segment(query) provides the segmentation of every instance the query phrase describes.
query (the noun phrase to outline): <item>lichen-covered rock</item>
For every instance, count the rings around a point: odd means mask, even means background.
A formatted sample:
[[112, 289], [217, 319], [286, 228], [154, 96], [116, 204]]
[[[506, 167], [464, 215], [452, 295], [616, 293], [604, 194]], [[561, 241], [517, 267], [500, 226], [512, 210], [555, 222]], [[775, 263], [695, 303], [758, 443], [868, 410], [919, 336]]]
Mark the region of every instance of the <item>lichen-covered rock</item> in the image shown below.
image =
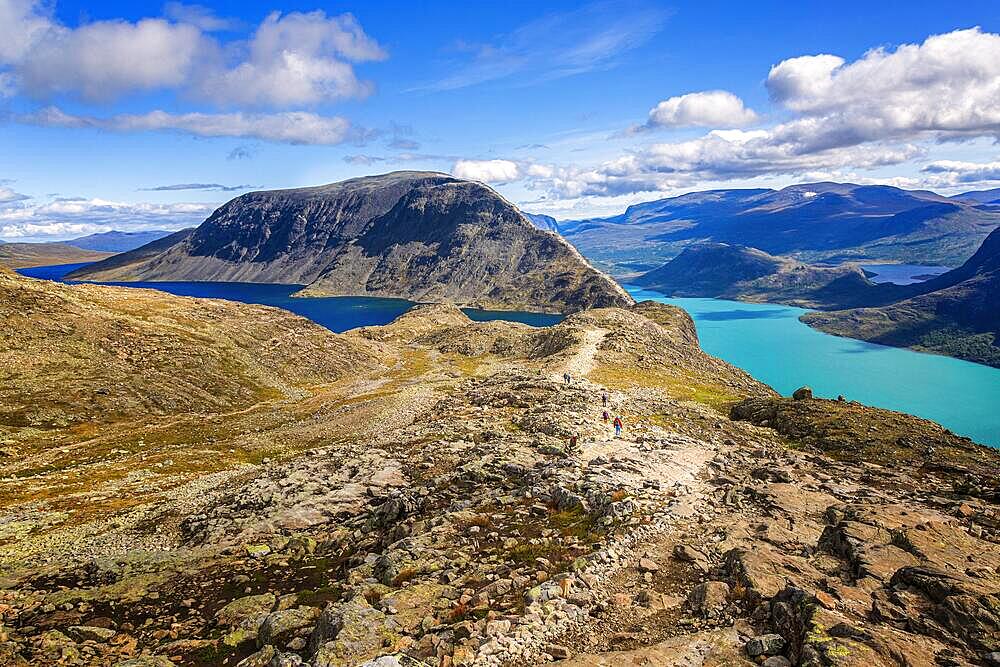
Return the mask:
[[312, 628], [321, 614], [320, 610], [314, 607], [301, 606], [296, 608], [273, 612], [266, 616], [260, 626], [257, 639], [258, 645], [263, 646], [268, 644], [282, 646], [286, 643], [301, 630]]
[[315, 667], [345, 667], [358, 664], [392, 651], [402, 638], [388, 627], [388, 619], [385, 614], [371, 607], [363, 597], [358, 596], [348, 602], [329, 606], [323, 611], [309, 640], [309, 650], [313, 657], [311, 661]]

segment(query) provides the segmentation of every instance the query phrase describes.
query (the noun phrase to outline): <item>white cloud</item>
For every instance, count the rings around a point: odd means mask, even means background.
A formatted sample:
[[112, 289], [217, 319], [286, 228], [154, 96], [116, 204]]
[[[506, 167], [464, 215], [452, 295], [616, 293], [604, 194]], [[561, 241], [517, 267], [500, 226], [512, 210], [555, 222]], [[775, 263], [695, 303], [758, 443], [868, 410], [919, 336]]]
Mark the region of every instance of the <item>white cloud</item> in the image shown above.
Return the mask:
[[504, 184], [517, 180], [520, 176], [520, 171], [517, 163], [509, 160], [496, 159], [492, 160], [458, 160], [451, 171], [456, 177], [495, 184]]
[[15, 83], [22, 92], [41, 100], [68, 93], [92, 101], [104, 101], [132, 93], [162, 89], [182, 92], [226, 107], [243, 105], [285, 108], [369, 95], [373, 85], [356, 77], [353, 63], [385, 59], [386, 53], [351, 14], [328, 16], [321, 11], [270, 14], [247, 41], [222, 44], [206, 33], [230, 26], [203, 7], [169, 3], [165, 9], [171, 19], [145, 18], [133, 23], [122, 20], [89, 22], [73, 28], [58, 23], [45, 11], [40, 0], [0, 0], [0, 63], [3, 89]]
[[722, 91], [690, 94], [666, 100], [651, 111], [646, 127], [701, 124], [716, 128], [693, 140], [649, 144], [596, 165], [552, 167], [551, 176], [521, 168], [530, 189], [545, 191], [551, 198], [576, 199], [695, 188], [706, 184], [762, 178], [792, 178], [810, 180], [818, 174], [850, 174], [853, 181], [893, 181], [911, 187], [943, 187], [965, 183], [982, 183], [998, 177], [995, 163], [933, 162], [923, 170], [923, 178], [878, 174], [880, 168], [907, 164], [930, 153], [941, 140], [988, 138], [1000, 140], [1000, 36], [972, 29], [928, 37], [923, 43], [902, 45], [894, 50], [875, 49], [852, 63], [833, 55], [805, 56], [784, 61], [772, 67], [766, 83], [772, 98], [793, 113], [788, 120], [765, 128], [743, 130], [732, 127], [746, 109], [738, 98]]
[[0, 185], [0, 207], [4, 207], [12, 204], [30, 199], [28, 195], [21, 194], [6, 186]]
[[25, 205], [9, 208], [0, 208], [0, 239], [25, 241], [41, 241], [70, 238], [82, 235], [113, 230], [134, 231], [153, 229], [164, 229], [173, 230], [201, 223], [218, 205], [210, 203], [180, 203], [174, 204], [128, 203], [92, 198], [71, 198], [55, 200], [34, 205]]
[[53, 25], [30, 48], [16, 68], [22, 89], [34, 97], [44, 98], [63, 93], [74, 93], [90, 100], [108, 100], [129, 92], [178, 87], [187, 81], [209, 45], [201, 32], [194, 26], [171, 23], [161, 19], [144, 19], [134, 24], [122, 21], [105, 21], [88, 24], [73, 30]]
[[18, 122], [52, 127], [91, 128], [121, 132], [172, 130], [204, 137], [244, 137], [279, 143], [329, 145], [340, 144], [363, 136], [363, 132], [352, 127], [349, 121], [341, 117], [322, 116], [311, 112], [284, 112], [268, 114], [226, 113], [220, 114], [194, 113], [174, 114], [162, 111], [154, 111], [143, 114], [122, 114], [106, 118], [72, 115], [54, 107], [47, 107], [34, 113], [17, 116]]
[[942, 185], [953, 185], [977, 183], [990, 183], [1000, 181], [1000, 162], [979, 163], [949, 160], [942, 160], [929, 163], [923, 167], [922, 172], [934, 175]]
[[973, 28], [929, 37], [921, 44], [904, 44], [894, 50], [874, 49], [852, 63], [833, 55], [804, 56], [783, 61], [771, 69], [766, 84], [774, 100], [803, 115], [821, 119], [827, 136], [843, 145], [865, 141], [912, 137], [925, 133], [934, 133], [941, 137], [1000, 135], [1000, 36]]
[[692, 93], [672, 97], [657, 104], [649, 113], [646, 128], [665, 127], [716, 127], [731, 128], [744, 126], [756, 122], [757, 114], [752, 110], [745, 107], [743, 101], [731, 92], [719, 90]]
[[0, 0], [0, 65], [8, 65], [18, 62], [35, 42], [53, 26], [47, 12], [42, 11], [35, 0]]
[[247, 105], [285, 107], [353, 97], [366, 97], [372, 90], [372, 85], [357, 78], [351, 63], [385, 59], [386, 53], [373, 39], [366, 35], [357, 20], [350, 14], [328, 17], [320, 10], [309, 13], [292, 12], [282, 17], [277, 11], [267, 17], [249, 42], [247, 59], [233, 67], [207, 71], [197, 86], [199, 95], [223, 105]]

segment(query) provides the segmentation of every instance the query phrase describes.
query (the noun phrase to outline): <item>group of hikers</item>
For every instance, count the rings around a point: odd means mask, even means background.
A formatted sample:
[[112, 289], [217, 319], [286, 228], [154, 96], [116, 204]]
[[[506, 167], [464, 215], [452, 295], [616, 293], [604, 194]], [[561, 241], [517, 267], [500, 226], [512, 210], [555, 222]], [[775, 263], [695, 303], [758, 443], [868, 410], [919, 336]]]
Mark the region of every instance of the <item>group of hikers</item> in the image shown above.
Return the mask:
[[[609, 402], [609, 398], [607, 392], [602, 390], [601, 394], [602, 408], [602, 420], [606, 425], [611, 419], [611, 415], [608, 410]], [[612, 422], [616, 438], [621, 437], [623, 426], [623, 422], [620, 415], [616, 415]], [[577, 434], [570, 437], [570, 449], [575, 450], [577, 446], [578, 438]], [[564, 383], [568, 385], [572, 383], [572, 375], [568, 372], [564, 372], [563, 377]]]

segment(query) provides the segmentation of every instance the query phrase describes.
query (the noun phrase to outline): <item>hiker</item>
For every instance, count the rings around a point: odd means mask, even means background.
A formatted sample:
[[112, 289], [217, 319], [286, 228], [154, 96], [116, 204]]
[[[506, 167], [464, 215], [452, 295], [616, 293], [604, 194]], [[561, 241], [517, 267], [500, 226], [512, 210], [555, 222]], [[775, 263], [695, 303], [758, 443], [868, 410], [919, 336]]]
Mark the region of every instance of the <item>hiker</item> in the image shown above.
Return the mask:
[[616, 416], [614, 420], [613, 424], [615, 431], [615, 438], [620, 437], [623, 426], [623, 423], [620, 416]]
[[577, 447], [578, 435], [571, 435], [569, 442], [569, 451], [571, 452], [576, 451]]
[[603, 407], [607, 407], [608, 401], [608, 397], [606, 393], [602, 391], [601, 400], [602, 398], [602, 405]]
[[604, 410], [602, 414], [602, 418], [604, 423], [608, 423], [610, 416], [607, 410]]
[[566, 376], [567, 380], [567, 384], [571, 384], [572, 382], [572, 377], [571, 373], [567, 372]]
[[564, 383], [569, 385], [570, 381], [570, 375], [568, 372], [564, 372], [563, 377]]

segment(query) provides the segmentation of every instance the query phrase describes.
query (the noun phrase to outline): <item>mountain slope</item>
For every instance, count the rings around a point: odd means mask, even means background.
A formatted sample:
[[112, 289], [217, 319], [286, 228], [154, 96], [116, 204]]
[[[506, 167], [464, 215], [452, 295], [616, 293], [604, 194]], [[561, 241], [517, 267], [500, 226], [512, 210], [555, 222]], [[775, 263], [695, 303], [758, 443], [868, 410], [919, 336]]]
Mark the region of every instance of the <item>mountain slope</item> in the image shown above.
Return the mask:
[[873, 308], [860, 308], [838, 312], [809, 314], [801, 318], [804, 322], [826, 332], [891, 345], [908, 347], [947, 355], [1000, 367], [1000, 229], [989, 235], [975, 255], [960, 267], [925, 282], [903, 287], [906, 297], [889, 305]]
[[89, 285], [67, 285], [0, 272], [0, 319], [6, 324], [0, 347], [0, 366], [6, 370], [0, 386], [0, 436], [6, 428], [27, 427], [43, 428], [187, 412], [203, 412], [233, 409], [295, 393], [302, 386], [334, 381], [349, 372], [378, 366], [374, 353], [311, 322], [280, 309], [215, 300], [178, 297], [151, 290]]
[[109, 253], [83, 249], [61, 243], [5, 243], [0, 245], [0, 264], [15, 269], [49, 265], [78, 263], [99, 261], [109, 257]]
[[841, 308], [870, 303], [875, 293], [883, 291], [871, 283], [856, 264], [833, 267], [818, 267], [771, 255], [754, 248], [725, 244], [707, 243], [687, 247], [675, 258], [666, 264], [635, 279], [634, 283], [672, 296], [725, 298], [761, 302], [766, 301], [813, 308]]
[[425, 172], [397, 172], [311, 188], [249, 193], [224, 204], [193, 232], [162, 252], [152, 253], [140, 247], [126, 265], [119, 262], [94, 265], [70, 277], [88, 280], [182, 280], [268, 282], [306, 285], [302, 295], [364, 295], [471, 304], [486, 307], [564, 312], [597, 306], [615, 306], [631, 304], [631, 298], [609, 278], [592, 268], [574, 248], [557, 236], [537, 229], [511, 204], [484, 185], [441, 174]]
[[119, 253], [132, 250], [172, 234], [172, 232], [163, 230], [132, 232], [112, 231], [94, 234], [62, 242], [68, 245], [88, 250]]
[[829, 183], [814, 183], [787, 187], [781, 190], [725, 190], [698, 192], [629, 207], [624, 214], [608, 218], [560, 222], [560, 232], [590, 258], [602, 266], [617, 267], [628, 261], [664, 262], [692, 243], [708, 241], [751, 246], [771, 254], [790, 255], [803, 261], [890, 260], [913, 263], [957, 265], [972, 255], [989, 232], [1000, 225], [1000, 212], [958, 199], [951, 199], [926, 191], [908, 191], [892, 187]]

